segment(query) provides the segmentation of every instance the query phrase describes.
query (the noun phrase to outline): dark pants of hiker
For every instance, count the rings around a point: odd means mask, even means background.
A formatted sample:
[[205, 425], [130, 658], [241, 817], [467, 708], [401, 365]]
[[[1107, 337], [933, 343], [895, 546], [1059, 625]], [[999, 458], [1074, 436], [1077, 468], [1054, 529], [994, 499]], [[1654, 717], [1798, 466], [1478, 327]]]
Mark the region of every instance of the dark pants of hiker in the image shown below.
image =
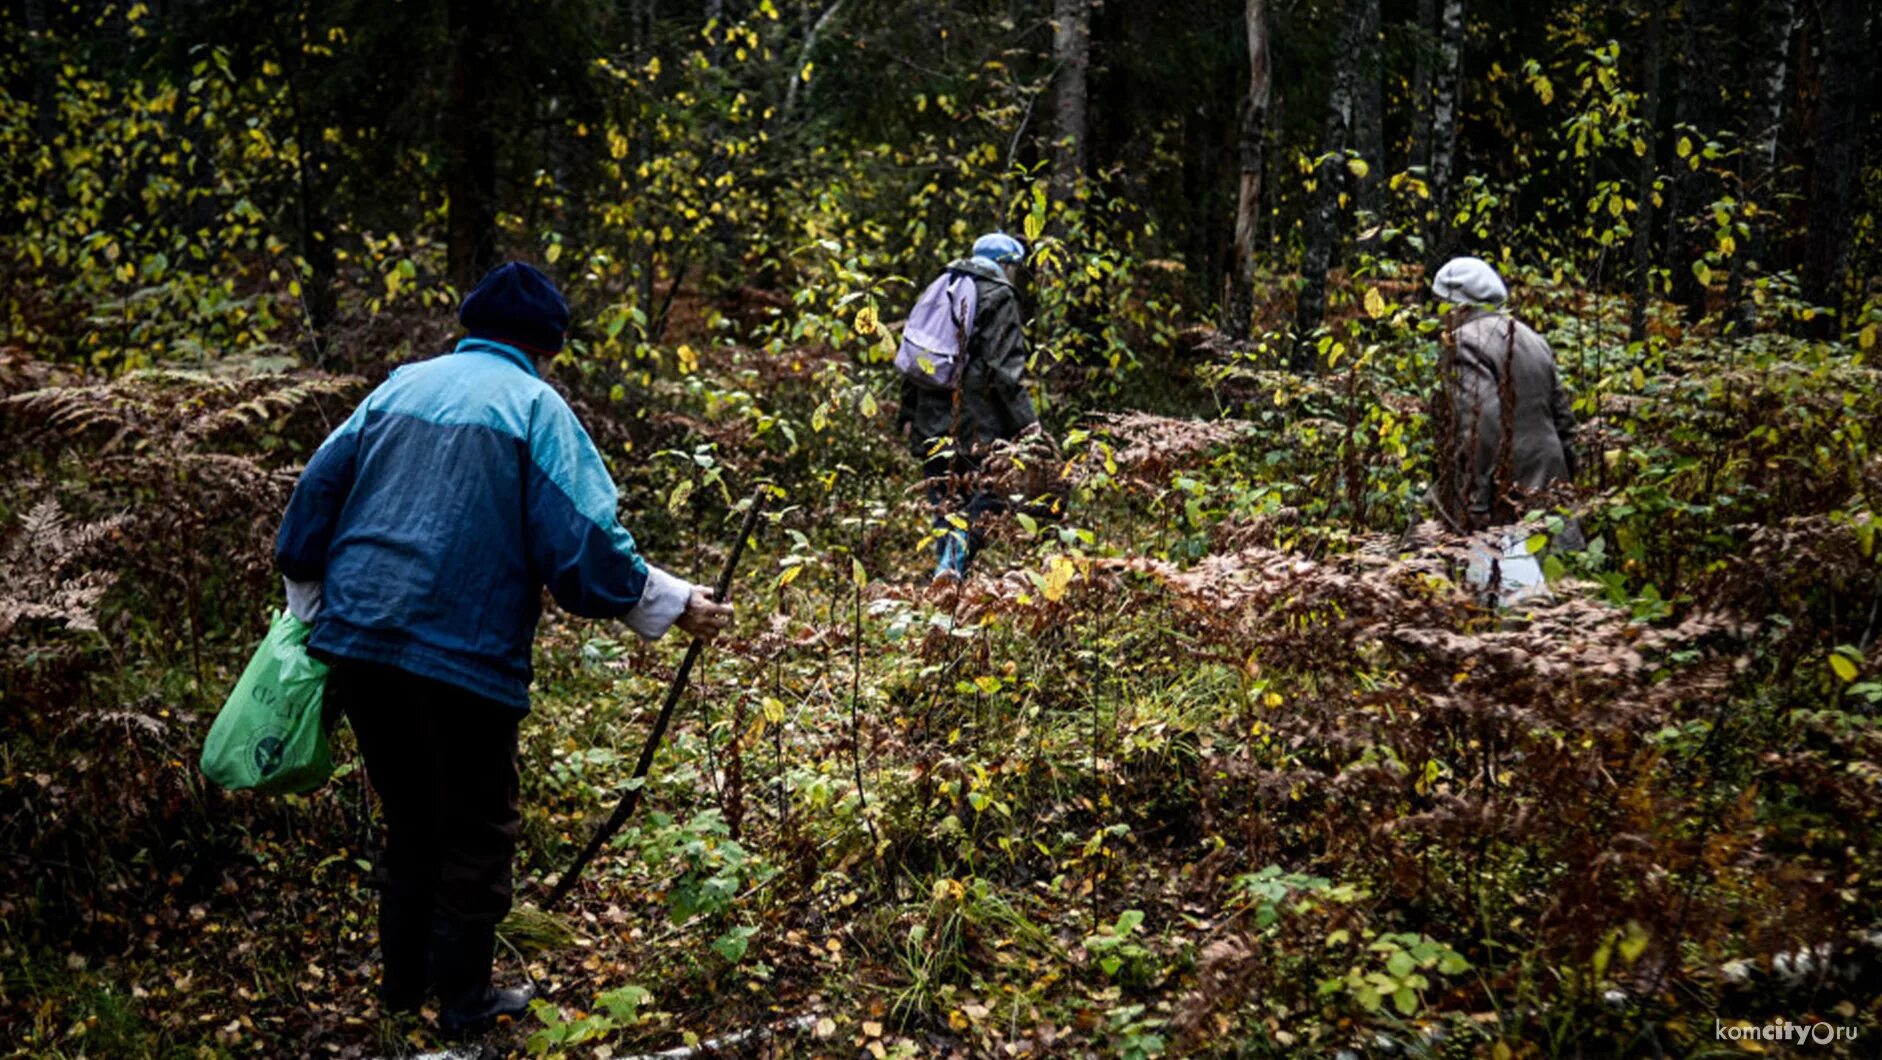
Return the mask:
[[489, 984], [496, 926], [511, 908], [512, 860], [520, 829], [517, 730], [522, 713], [449, 685], [387, 666], [334, 659], [325, 694], [347, 715], [385, 820], [385, 845], [375, 873], [381, 893], [379, 924], [383, 962], [381, 997], [389, 1009], [416, 1009], [431, 986], [448, 1007], [457, 997], [482, 996]]
[[[936, 543], [936, 576], [948, 573], [964, 577], [967, 565], [983, 544], [984, 536], [975, 528], [981, 516], [1003, 512], [1005, 504], [999, 496], [975, 486], [977, 463], [965, 457], [955, 458], [942, 454], [929, 458], [923, 465], [928, 500], [935, 513], [933, 526], [941, 533]], [[965, 530], [954, 522], [955, 516], [967, 523]]]

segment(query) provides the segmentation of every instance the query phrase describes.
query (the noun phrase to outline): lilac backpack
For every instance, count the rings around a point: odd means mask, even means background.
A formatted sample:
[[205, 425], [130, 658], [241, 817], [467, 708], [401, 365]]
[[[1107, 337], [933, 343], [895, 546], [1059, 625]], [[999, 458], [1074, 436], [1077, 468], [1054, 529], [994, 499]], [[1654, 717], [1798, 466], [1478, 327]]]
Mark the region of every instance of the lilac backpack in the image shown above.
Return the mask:
[[950, 390], [958, 386], [966, 358], [967, 340], [972, 331], [977, 303], [977, 290], [972, 276], [950, 270], [935, 279], [920, 296], [906, 323], [894, 362], [896, 368], [905, 378], [928, 389]]

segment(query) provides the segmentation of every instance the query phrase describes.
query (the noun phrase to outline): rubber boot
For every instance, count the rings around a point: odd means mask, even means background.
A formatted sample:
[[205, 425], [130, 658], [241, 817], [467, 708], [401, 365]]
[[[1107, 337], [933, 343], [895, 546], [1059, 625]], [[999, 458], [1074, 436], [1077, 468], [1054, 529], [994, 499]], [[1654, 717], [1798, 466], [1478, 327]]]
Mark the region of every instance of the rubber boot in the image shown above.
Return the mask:
[[378, 917], [382, 970], [379, 992], [380, 1003], [387, 1012], [417, 1012], [430, 990], [431, 972], [429, 955], [431, 938], [432, 905], [429, 899], [414, 897], [388, 889], [381, 892]]
[[936, 542], [937, 563], [932, 581], [935, 586], [957, 585], [963, 580], [966, 569], [969, 537], [966, 533], [958, 529], [947, 529]]
[[495, 924], [469, 923], [440, 915], [432, 923], [431, 946], [433, 973], [442, 1009], [438, 1023], [443, 1034], [455, 1037], [475, 1034], [487, 1029], [501, 1016], [517, 1017], [525, 1013], [534, 992], [532, 988], [500, 989], [491, 986], [491, 971], [495, 945]]

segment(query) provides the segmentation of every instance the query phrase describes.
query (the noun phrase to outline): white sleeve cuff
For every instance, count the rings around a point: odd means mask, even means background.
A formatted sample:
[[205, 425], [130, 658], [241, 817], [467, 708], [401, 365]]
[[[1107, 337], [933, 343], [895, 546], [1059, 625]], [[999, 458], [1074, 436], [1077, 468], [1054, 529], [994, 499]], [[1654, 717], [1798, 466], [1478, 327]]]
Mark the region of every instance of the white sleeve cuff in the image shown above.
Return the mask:
[[691, 583], [670, 574], [658, 567], [648, 564], [648, 577], [638, 604], [623, 617], [629, 628], [645, 639], [652, 640], [661, 637], [685, 611], [694, 587]]
[[294, 581], [283, 576], [288, 611], [301, 622], [312, 624], [321, 606], [323, 594], [323, 581]]

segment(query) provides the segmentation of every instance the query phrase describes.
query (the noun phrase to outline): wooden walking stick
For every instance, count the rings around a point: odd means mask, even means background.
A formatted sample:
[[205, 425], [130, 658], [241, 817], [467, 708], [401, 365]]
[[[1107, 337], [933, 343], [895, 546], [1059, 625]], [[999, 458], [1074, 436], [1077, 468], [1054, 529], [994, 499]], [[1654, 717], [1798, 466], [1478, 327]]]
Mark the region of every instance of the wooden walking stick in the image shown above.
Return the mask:
[[[693, 639], [666, 693], [662, 707], [644, 744], [628, 787], [610, 816], [593, 835], [581, 853], [560, 879], [542, 908], [546, 912], [558, 906], [574, 887], [582, 872], [604, 844], [616, 833], [635, 810], [655, 756], [688, 680], [690, 672], [703, 648], [703, 640]], [[727, 602], [733, 576], [747, 541], [755, 531], [767, 489], [762, 486], [753, 494], [738, 537], [733, 544], [715, 587], [715, 601]]]

